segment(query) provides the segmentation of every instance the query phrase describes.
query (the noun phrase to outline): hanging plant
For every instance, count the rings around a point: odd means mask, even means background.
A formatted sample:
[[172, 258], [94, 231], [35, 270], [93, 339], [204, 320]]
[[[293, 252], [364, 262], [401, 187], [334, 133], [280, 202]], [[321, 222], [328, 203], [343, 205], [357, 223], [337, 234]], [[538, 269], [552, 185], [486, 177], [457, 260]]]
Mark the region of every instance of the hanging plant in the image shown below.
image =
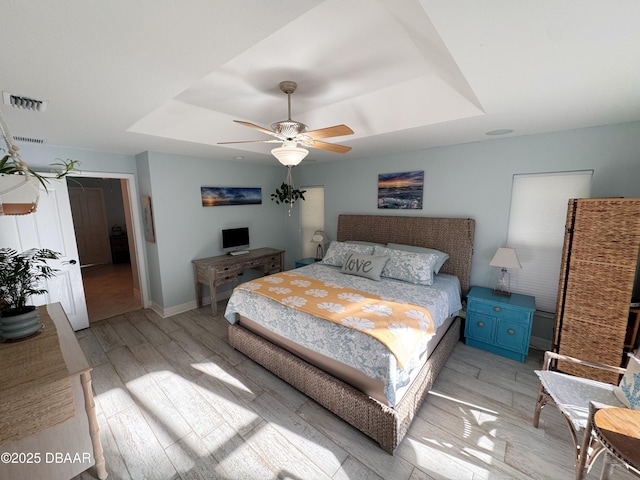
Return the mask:
[[[14, 154], [5, 155], [0, 161], [0, 175], [29, 175], [35, 177], [46, 190], [47, 188], [48, 179], [28, 167], [25, 163], [15, 156], [15, 151]], [[61, 179], [73, 171], [76, 171], [80, 161], [68, 159], [66, 160], [57, 159], [56, 163], [51, 164], [52, 169], [56, 175], [55, 179]]]
[[277, 205], [281, 203], [288, 206], [289, 210], [288, 211], [289, 216], [291, 216], [291, 210], [296, 201], [301, 200], [305, 200], [304, 196], [305, 190], [296, 189], [293, 184], [291, 172], [292, 167], [288, 165], [288, 171], [286, 181], [281, 184], [280, 188], [276, 188], [276, 191], [270, 195], [272, 201], [275, 201]]
[[[39, 195], [39, 184], [43, 186], [46, 192], [48, 179], [29, 168], [19, 155], [19, 148], [16, 144], [0, 111], [0, 131], [9, 152], [0, 159], [0, 215], [22, 215], [32, 213], [36, 211]], [[72, 171], [76, 170], [79, 162], [75, 160], [69, 160], [63, 161], [57, 158], [58, 162], [52, 165], [58, 179], [62, 178]]]
[[271, 199], [278, 204], [282, 203], [285, 204], [294, 204], [298, 200], [305, 200], [304, 195], [306, 192], [306, 190], [300, 190], [283, 182], [280, 187], [281, 188], [276, 188], [276, 192], [271, 194]]

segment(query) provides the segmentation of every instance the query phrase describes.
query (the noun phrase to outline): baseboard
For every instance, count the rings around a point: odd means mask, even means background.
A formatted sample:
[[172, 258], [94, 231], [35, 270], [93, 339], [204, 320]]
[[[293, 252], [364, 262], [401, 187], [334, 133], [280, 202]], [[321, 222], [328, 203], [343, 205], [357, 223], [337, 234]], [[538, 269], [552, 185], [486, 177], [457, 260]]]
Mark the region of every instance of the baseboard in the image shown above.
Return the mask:
[[542, 337], [531, 336], [530, 341], [530, 348], [533, 348], [544, 351], [551, 350], [552, 344], [551, 339], [542, 338]]
[[[165, 318], [198, 308], [196, 300], [165, 308], [152, 301], [149, 308], [162, 317]], [[232, 291], [227, 291], [218, 296], [218, 301], [230, 298]], [[210, 305], [211, 301], [210, 297], [203, 297], [203, 306]]]
[[154, 302], [151, 303], [150, 309], [156, 313], [163, 318], [165, 318], [198, 308], [195, 300], [188, 302], [183, 304], [177, 305], [171, 307], [165, 308], [159, 305]]

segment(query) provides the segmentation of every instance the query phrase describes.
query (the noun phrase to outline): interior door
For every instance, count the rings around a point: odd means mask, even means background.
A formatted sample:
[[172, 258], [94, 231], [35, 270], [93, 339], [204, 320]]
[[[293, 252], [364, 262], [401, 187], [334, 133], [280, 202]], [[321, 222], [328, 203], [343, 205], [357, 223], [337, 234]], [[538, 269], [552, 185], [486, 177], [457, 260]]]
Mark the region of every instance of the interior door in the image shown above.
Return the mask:
[[102, 189], [87, 187], [82, 188], [76, 187], [69, 187], [69, 193], [73, 222], [79, 255], [80, 265], [108, 264], [111, 260], [111, 255], [109, 243], [109, 235], [106, 220], [104, 199]]
[[36, 213], [22, 216], [0, 216], [0, 247], [10, 247], [20, 252], [32, 248], [46, 248], [60, 253], [60, 259], [48, 261], [49, 265], [58, 270], [55, 277], [45, 283], [48, 294], [31, 297], [30, 303], [36, 305], [58, 302], [62, 305], [75, 331], [89, 327], [88, 316], [75, 236], [66, 179], [58, 180], [50, 178], [47, 186], [48, 192], [41, 187], [40, 197]]

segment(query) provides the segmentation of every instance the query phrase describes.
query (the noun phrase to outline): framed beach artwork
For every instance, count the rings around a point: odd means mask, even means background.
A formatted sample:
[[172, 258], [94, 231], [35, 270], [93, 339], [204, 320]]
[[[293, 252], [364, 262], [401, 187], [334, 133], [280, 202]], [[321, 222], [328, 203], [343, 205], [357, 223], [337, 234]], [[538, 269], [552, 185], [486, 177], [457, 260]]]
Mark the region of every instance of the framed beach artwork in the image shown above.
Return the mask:
[[424, 171], [412, 171], [410, 172], [388, 173], [378, 175], [378, 209], [422, 209], [423, 199], [424, 175]]
[[201, 187], [201, 194], [202, 206], [206, 207], [215, 206], [242, 205], [249, 205], [262, 204], [262, 197], [261, 188], [257, 187]]

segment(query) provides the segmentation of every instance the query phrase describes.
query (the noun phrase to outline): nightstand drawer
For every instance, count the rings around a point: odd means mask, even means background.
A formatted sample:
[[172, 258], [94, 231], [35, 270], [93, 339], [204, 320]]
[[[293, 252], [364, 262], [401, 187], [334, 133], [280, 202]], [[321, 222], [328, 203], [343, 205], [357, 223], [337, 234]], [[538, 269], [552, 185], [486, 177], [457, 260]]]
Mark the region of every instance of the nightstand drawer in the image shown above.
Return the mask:
[[493, 339], [496, 325], [496, 318], [478, 313], [475, 313], [467, 318], [465, 336], [481, 341], [489, 342]]
[[470, 299], [468, 305], [468, 309], [480, 313], [498, 318], [505, 318], [513, 321], [528, 322], [529, 316], [527, 312], [522, 311], [522, 309], [515, 308], [511, 308], [508, 306], [485, 302], [474, 299]]
[[530, 326], [526, 323], [499, 320], [497, 323], [495, 344], [518, 352], [523, 351], [528, 348], [529, 332]]

